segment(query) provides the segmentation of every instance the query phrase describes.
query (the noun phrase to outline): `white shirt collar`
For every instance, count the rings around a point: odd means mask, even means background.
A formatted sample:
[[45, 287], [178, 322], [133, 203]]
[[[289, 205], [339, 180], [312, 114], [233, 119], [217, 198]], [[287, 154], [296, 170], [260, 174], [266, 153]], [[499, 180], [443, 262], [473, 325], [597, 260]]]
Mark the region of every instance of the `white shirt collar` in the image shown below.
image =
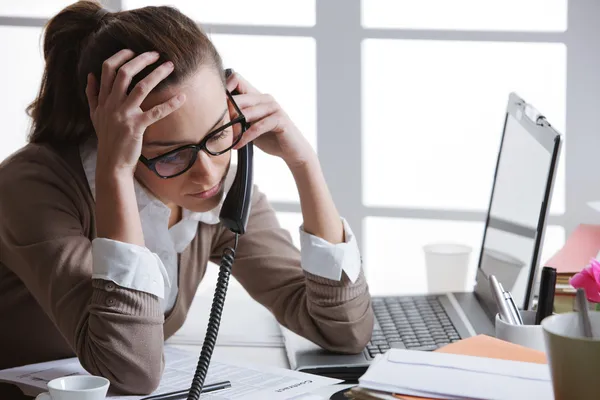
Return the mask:
[[[225, 189], [218, 205], [214, 208], [205, 212], [194, 212], [183, 208], [182, 216], [182, 220], [192, 220], [213, 225], [219, 223], [219, 215], [226, 196], [232, 185], [235, 178], [236, 170], [236, 166], [232, 164], [226, 177], [224, 184]], [[91, 139], [80, 145], [80, 155], [84, 171], [92, 194], [95, 200], [96, 195], [95, 190], [95, 177], [97, 157], [97, 143], [95, 139]], [[134, 180], [134, 185], [138, 207], [141, 215], [149, 205], [153, 205], [152, 209], [158, 209], [162, 213], [170, 214], [170, 209], [142, 185], [136, 180]]]

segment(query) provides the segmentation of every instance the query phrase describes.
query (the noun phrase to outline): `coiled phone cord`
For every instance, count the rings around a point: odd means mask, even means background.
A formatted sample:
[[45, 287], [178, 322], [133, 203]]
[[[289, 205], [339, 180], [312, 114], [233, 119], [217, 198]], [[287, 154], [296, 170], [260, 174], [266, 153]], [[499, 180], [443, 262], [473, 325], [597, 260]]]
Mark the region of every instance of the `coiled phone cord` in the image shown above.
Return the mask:
[[219, 273], [210, 314], [206, 335], [196, 370], [188, 396], [188, 400], [198, 400], [201, 393], [217, 338], [228, 285], [238, 243], [239, 234], [235, 233], [235, 240], [233, 248], [229, 247], [224, 249], [220, 265]]

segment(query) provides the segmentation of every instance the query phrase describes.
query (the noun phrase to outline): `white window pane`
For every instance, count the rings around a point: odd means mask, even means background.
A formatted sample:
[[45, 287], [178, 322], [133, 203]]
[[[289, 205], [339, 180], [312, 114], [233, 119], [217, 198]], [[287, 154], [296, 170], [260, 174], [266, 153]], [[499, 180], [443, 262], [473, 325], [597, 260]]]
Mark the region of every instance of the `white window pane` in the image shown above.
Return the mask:
[[300, 250], [300, 238], [299, 229], [303, 221], [302, 214], [293, 212], [277, 212], [277, 217], [282, 228], [286, 229], [290, 234], [292, 238], [294, 245]]
[[[224, 66], [232, 68], [239, 73], [261, 92], [272, 94], [312, 145], [316, 147], [316, 48], [314, 38], [227, 35], [210, 35], [224, 61]], [[296, 187], [292, 176], [284, 162], [280, 159], [263, 153], [255, 145], [255, 181], [271, 201], [299, 201]]]
[[[363, 42], [363, 174], [364, 178], [363, 201], [367, 206], [379, 206], [477, 210], [487, 210], [509, 92], [514, 91], [541, 111], [560, 132], [565, 132], [566, 62], [566, 47], [562, 44], [386, 40], [372, 39]], [[553, 213], [564, 213], [564, 164], [560, 163], [551, 209]]]
[[483, 222], [446, 221], [372, 217], [367, 217], [364, 223], [366, 243], [363, 256], [366, 276], [372, 294], [380, 295], [385, 294], [415, 294], [427, 292], [427, 284], [423, 246], [432, 243], [446, 242], [467, 244], [473, 248], [470, 261], [467, 282], [473, 282], [475, 278], [476, 267], [480, 250], [483, 231]]
[[315, 26], [315, 0], [254, 0], [250, 1], [245, 0], [212, 1], [206, 0], [123, 0], [123, 9], [129, 9], [150, 6], [170, 5], [176, 7], [182, 12], [200, 23], [259, 25], [294, 26]]
[[540, 258], [540, 273], [541, 271], [541, 267], [564, 246], [566, 238], [566, 233], [564, 227], [558, 226], [548, 226], [546, 229], [542, 251]]
[[18, 54], [18, 62], [0, 62], [0, 86], [2, 90], [0, 97], [0, 121], [2, 121], [2, 133], [0, 137], [0, 162], [9, 155], [25, 144], [30, 125], [30, 119], [26, 114], [25, 109], [35, 98], [39, 89], [44, 64], [40, 44], [41, 28], [6, 27], [0, 27], [0, 54]]
[[512, 31], [565, 31], [567, 27], [567, 0], [436, 0], [362, 0], [362, 25], [371, 28], [437, 29], [458, 30]]
[[46, 17], [52, 17], [68, 5], [77, 2], [72, 0], [33, 0], [19, 1], [5, 0], [0, 2], [0, 16], [32, 17], [37, 17], [41, 18]]

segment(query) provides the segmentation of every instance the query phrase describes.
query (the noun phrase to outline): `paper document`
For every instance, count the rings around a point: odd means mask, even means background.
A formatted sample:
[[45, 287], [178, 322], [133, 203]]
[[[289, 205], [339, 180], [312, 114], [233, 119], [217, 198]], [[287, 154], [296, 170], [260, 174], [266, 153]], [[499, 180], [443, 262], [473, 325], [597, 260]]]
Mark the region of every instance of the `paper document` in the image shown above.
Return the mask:
[[[258, 365], [223, 363], [213, 360], [210, 365], [209, 371], [206, 379], [206, 384], [227, 380], [231, 381], [231, 388], [203, 395], [201, 399], [214, 400], [240, 399], [249, 400], [262, 400], [266, 399], [279, 400], [292, 398], [319, 388], [342, 382], [339, 380], [326, 378], [285, 369]], [[69, 375], [88, 374], [82, 367], [76, 357], [68, 359], [30, 365], [0, 371], [0, 381], [4, 381], [17, 384], [28, 395], [35, 395], [46, 390], [47, 382], [55, 378]], [[196, 369], [198, 359], [196, 355], [166, 345], [165, 350], [165, 370], [160, 385], [154, 394], [176, 391], [189, 388]], [[109, 392], [107, 399], [122, 400], [139, 400], [146, 396], [120, 396], [114, 395]]]
[[535, 398], [546, 399], [553, 398], [549, 365], [442, 353], [392, 349], [375, 360], [364, 375], [359, 379], [360, 387], [399, 394], [444, 399], [464, 399], [527, 400]]

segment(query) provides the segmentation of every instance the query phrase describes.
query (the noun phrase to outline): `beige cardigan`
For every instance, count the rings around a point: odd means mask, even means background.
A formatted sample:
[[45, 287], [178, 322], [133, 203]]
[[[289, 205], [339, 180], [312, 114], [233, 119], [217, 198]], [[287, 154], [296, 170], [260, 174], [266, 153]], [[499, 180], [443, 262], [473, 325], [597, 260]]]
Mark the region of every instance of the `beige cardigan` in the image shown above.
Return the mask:
[[[131, 394], [148, 394], [158, 385], [164, 367], [163, 342], [182, 326], [197, 288], [204, 275], [208, 260], [218, 263], [224, 247], [232, 245], [234, 235], [221, 225], [199, 224], [197, 236], [180, 256], [179, 290], [175, 305], [169, 314], [163, 315], [158, 298], [150, 294], [116, 286], [111, 282], [92, 279], [91, 241], [95, 238], [95, 220], [94, 201], [83, 170], [77, 146], [71, 144], [56, 146], [30, 144], [0, 164], [0, 369], [77, 355], [86, 371], [109, 378], [112, 389]], [[300, 255], [287, 232], [279, 226], [275, 213], [262, 193], [255, 189], [247, 233], [240, 237], [233, 274], [253, 298], [268, 308], [282, 325], [329, 350], [352, 353], [361, 351], [370, 338], [373, 326], [373, 316], [368, 288], [363, 275], [353, 284], [345, 277], [339, 282], [315, 276], [303, 271], [300, 265]], [[200, 314], [194, 318], [208, 318]]]

